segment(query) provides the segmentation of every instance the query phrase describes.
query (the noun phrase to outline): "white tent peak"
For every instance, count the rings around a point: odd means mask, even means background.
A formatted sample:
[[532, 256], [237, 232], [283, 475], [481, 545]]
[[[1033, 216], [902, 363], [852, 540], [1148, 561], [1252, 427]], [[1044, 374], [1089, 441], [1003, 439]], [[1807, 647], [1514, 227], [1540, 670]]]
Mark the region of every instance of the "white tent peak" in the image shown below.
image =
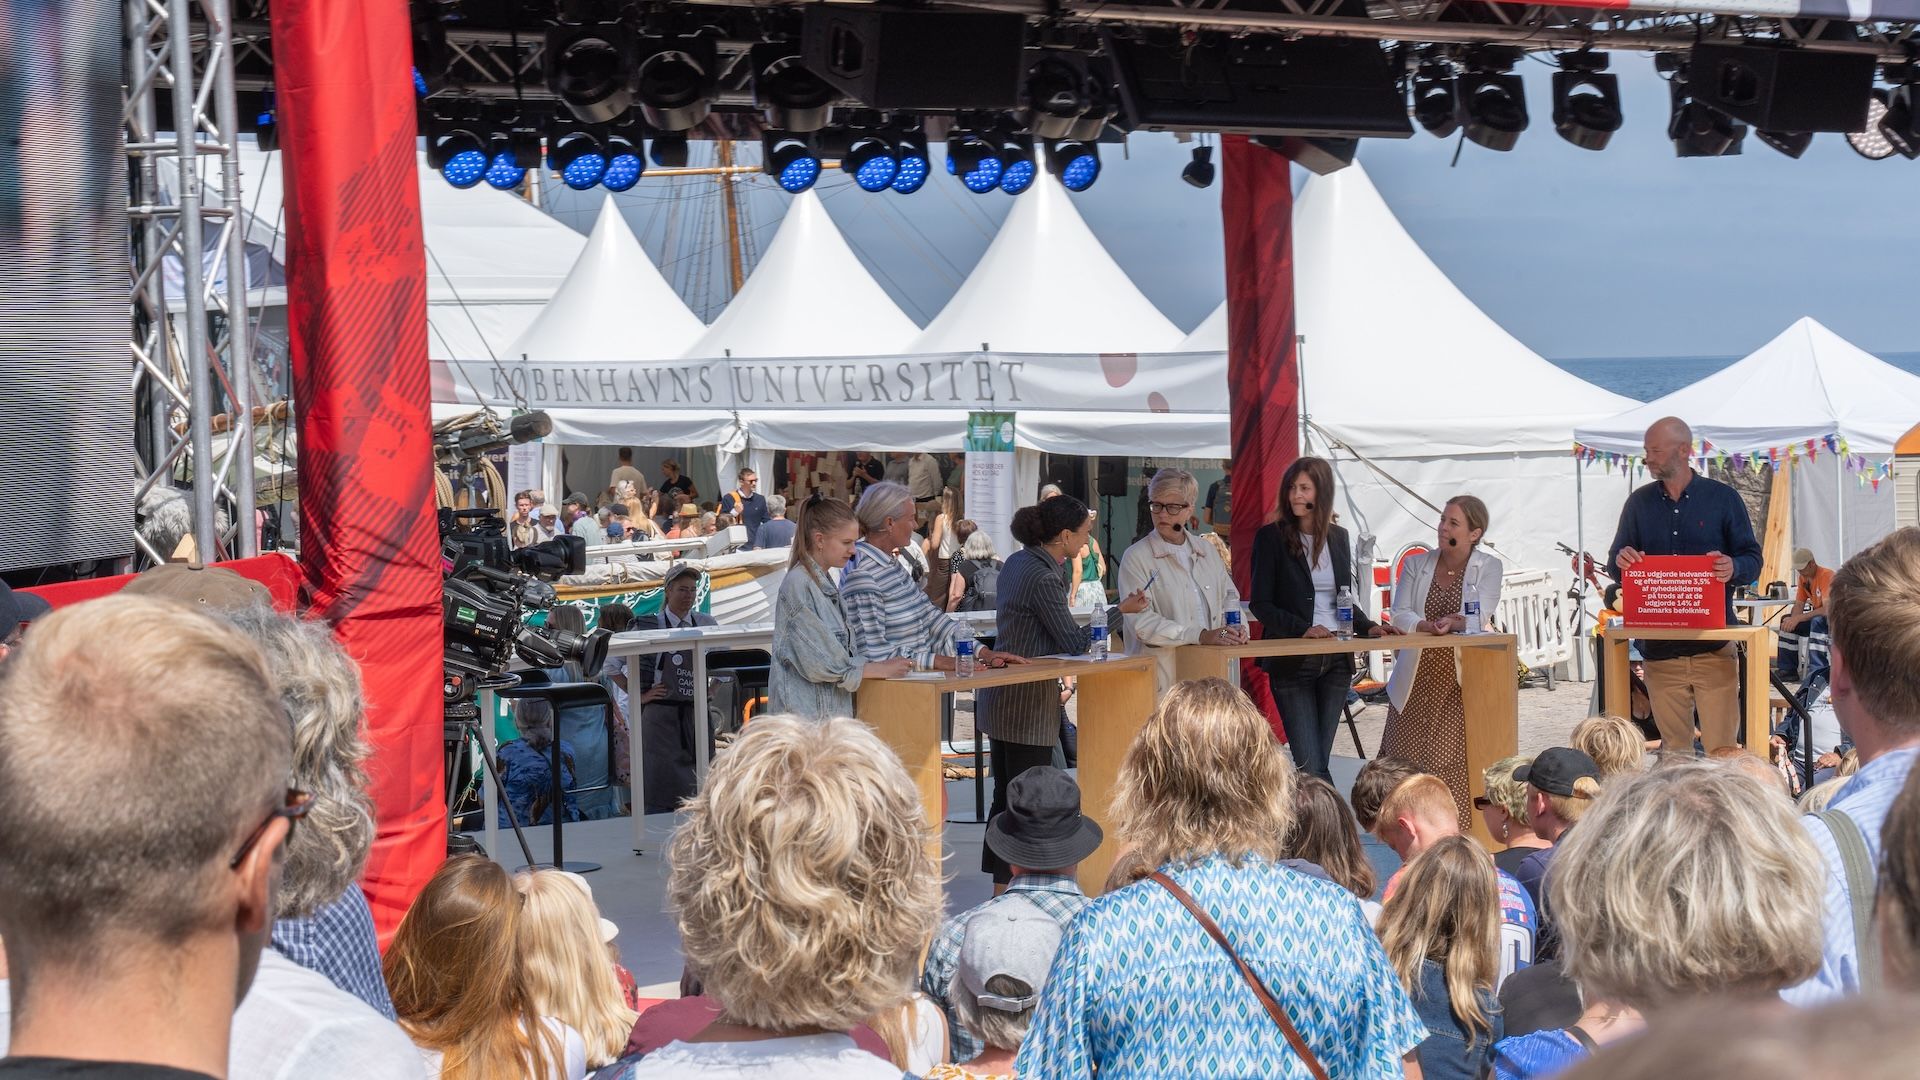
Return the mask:
[[1126, 353], [1174, 351], [1184, 335], [1138, 289], [1088, 227], [1059, 183], [1043, 169], [1033, 186], [1019, 196], [978, 264], [911, 349], [918, 353], [963, 352], [979, 350], [985, 342], [995, 352], [1064, 353]]
[[737, 295], [685, 355], [689, 358], [742, 357], [834, 357], [900, 354], [908, 351], [919, 330], [859, 260], [815, 193], [809, 190], [793, 198], [780, 227]]
[[1430, 456], [1566, 447], [1570, 427], [1630, 408], [1631, 400], [1596, 387], [1549, 363], [1513, 337], [1462, 293], [1409, 235], [1382, 198], [1360, 164], [1308, 180], [1293, 212], [1295, 284], [1304, 409], [1319, 426], [1360, 451], [1417, 447]]
[[1213, 352], [1226, 350], [1228, 346], [1227, 303], [1223, 300], [1180, 344], [1175, 351], [1184, 352]]
[[566, 278], [536, 318], [510, 347], [507, 355], [537, 363], [604, 362], [675, 359], [681, 356], [706, 329], [657, 269], [610, 196], [604, 200], [592, 232]]

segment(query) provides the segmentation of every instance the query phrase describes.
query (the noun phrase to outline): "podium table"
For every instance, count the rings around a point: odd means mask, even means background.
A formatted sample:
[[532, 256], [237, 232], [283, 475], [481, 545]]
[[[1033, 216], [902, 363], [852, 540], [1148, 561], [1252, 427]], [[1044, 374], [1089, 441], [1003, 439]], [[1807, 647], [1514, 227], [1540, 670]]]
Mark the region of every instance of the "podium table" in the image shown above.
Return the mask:
[[1703, 629], [1609, 626], [1602, 628], [1601, 635], [1606, 658], [1602, 703], [1608, 714], [1631, 718], [1629, 641], [1735, 642], [1743, 645], [1747, 659], [1743, 686], [1746, 705], [1744, 709], [1745, 747], [1768, 759], [1771, 728], [1769, 702], [1771, 690], [1768, 674], [1774, 648], [1772, 627], [1764, 623]]
[[940, 745], [942, 697], [960, 692], [1072, 677], [1078, 680], [1078, 775], [1083, 812], [1100, 824], [1107, 834], [1098, 851], [1080, 864], [1079, 882], [1088, 895], [1098, 895], [1118, 851], [1107, 815], [1121, 760], [1156, 705], [1154, 662], [1149, 656], [1116, 656], [1100, 662], [1040, 659], [1028, 664], [978, 670], [974, 676], [962, 679], [949, 673], [921, 673], [897, 679], [863, 681], [856, 697], [856, 716], [871, 726], [898, 754], [918, 788], [929, 827], [937, 838], [944, 823], [944, 780]]
[[[1408, 634], [1378, 638], [1326, 639], [1285, 638], [1253, 640], [1239, 645], [1188, 645], [1176, 649], [1176, 679], [1183, 680], [1219, 677], [1234, 681], [1241, 658], [1317, 656], [1359, 652], [1438, 649], [1452, 651], [1457, 657], [1464, 709], [1466, 756], [1470, 794], [1484, 795], [1483, 770], [1495, 761], [1518, 752], [1518, 665], [1516, 636], [1505, 634]], [[1490, 846], [1495, 843], [1478, 814], [1472, 818], [1472, 834]]]

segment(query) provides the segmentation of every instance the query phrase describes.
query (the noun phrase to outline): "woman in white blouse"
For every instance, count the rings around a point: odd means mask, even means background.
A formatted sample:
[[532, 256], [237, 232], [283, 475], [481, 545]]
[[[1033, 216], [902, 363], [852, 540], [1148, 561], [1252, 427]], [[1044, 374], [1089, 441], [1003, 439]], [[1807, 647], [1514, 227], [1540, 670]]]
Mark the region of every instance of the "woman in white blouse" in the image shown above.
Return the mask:
[[1174, 681], [1175, 663], [1172, 647], [1191, 644], [1236, 644], [1245, 640], [1245, 630], [1226, 628], [1226, 612], [1240, 606], [1240, 598], [1223, 559], [1211, 545], [1188, 533], [1199, 493], [1197, 481], [1186, 469], [1163, 468], [1149, 481], [1149, 509], [1155, 529], [1124, 552], [1119, 569], [1119, 588], [1122, 595], [1145, 591], [1149, 605], [1144, 611], [1125, 616], [1129, 652], [1152, 646], [1157, 660], [1157, 690], [1164, 692]]
[[[1484, 502], [1471, 495], [1458, 495], [1446, 504], [1437, 532], [1437, 548], [1408, 560], [1395, 586], [1391, 619], [1402, 632], [1446, 635], [1467, 630], [1464, 605], [1471, 594], [1479, 600], [1482, 629], [1490, 623], [1499, 601], [1503, 568], [1500, 560], [1480, 548], [1490, 518]], [[1473, 813], [1465, 749], [1464, 708], [1452, 650], [1402, 650], [1396, 654], [1388, 689], [1390, 707], [1379, 755], [1403, 758], [1446, 781], [1453, 794], [1463, 832], [1469, 827]]]

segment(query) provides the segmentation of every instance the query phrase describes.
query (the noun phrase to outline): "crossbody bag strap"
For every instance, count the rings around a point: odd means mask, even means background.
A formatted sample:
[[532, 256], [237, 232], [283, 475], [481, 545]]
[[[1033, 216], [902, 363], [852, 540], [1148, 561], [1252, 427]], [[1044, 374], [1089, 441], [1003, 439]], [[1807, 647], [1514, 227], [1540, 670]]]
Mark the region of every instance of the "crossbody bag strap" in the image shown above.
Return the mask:
[[1228, 956], [1294, 1051], [1302, 1060], [1315, 1080], [1329, 1080], [1326, 1072], [1293, 1023], [1284, 1008], [1270, 992], [1252, 968], [1242, 959], [1214, 920], [1191, 895], [1164, 873], [1156, 871], [1147, 876], [1170, 893], [1195, 919]]
[[1873, 914], [1877, 883], [1875, 870], [1859, 824], [1843, 811], [1830, 809], [1815, 815], [1828, 829], [1836, 844], [1849, 894], [1851, 919], [1855, 938], [1857, 971], [1861, 989], [1870, 992], [1878, 989], [1881, 982], [1880, 960], [1881, 950]]

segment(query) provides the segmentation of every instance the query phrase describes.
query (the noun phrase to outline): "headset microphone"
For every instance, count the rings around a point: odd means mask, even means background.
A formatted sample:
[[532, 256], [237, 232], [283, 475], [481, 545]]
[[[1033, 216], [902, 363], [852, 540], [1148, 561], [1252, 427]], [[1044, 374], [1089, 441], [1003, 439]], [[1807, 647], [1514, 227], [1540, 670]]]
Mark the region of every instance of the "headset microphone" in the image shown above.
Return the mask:
[[1310, 501], [1305, 504], [1305, 510], [1311, 511], [1315, 509], [1315, 503]]
[[1452, 538], [1450, 537], [1447, 542], [1449, 547], [1458, 547], [1458, 542], [1457, 538]]

